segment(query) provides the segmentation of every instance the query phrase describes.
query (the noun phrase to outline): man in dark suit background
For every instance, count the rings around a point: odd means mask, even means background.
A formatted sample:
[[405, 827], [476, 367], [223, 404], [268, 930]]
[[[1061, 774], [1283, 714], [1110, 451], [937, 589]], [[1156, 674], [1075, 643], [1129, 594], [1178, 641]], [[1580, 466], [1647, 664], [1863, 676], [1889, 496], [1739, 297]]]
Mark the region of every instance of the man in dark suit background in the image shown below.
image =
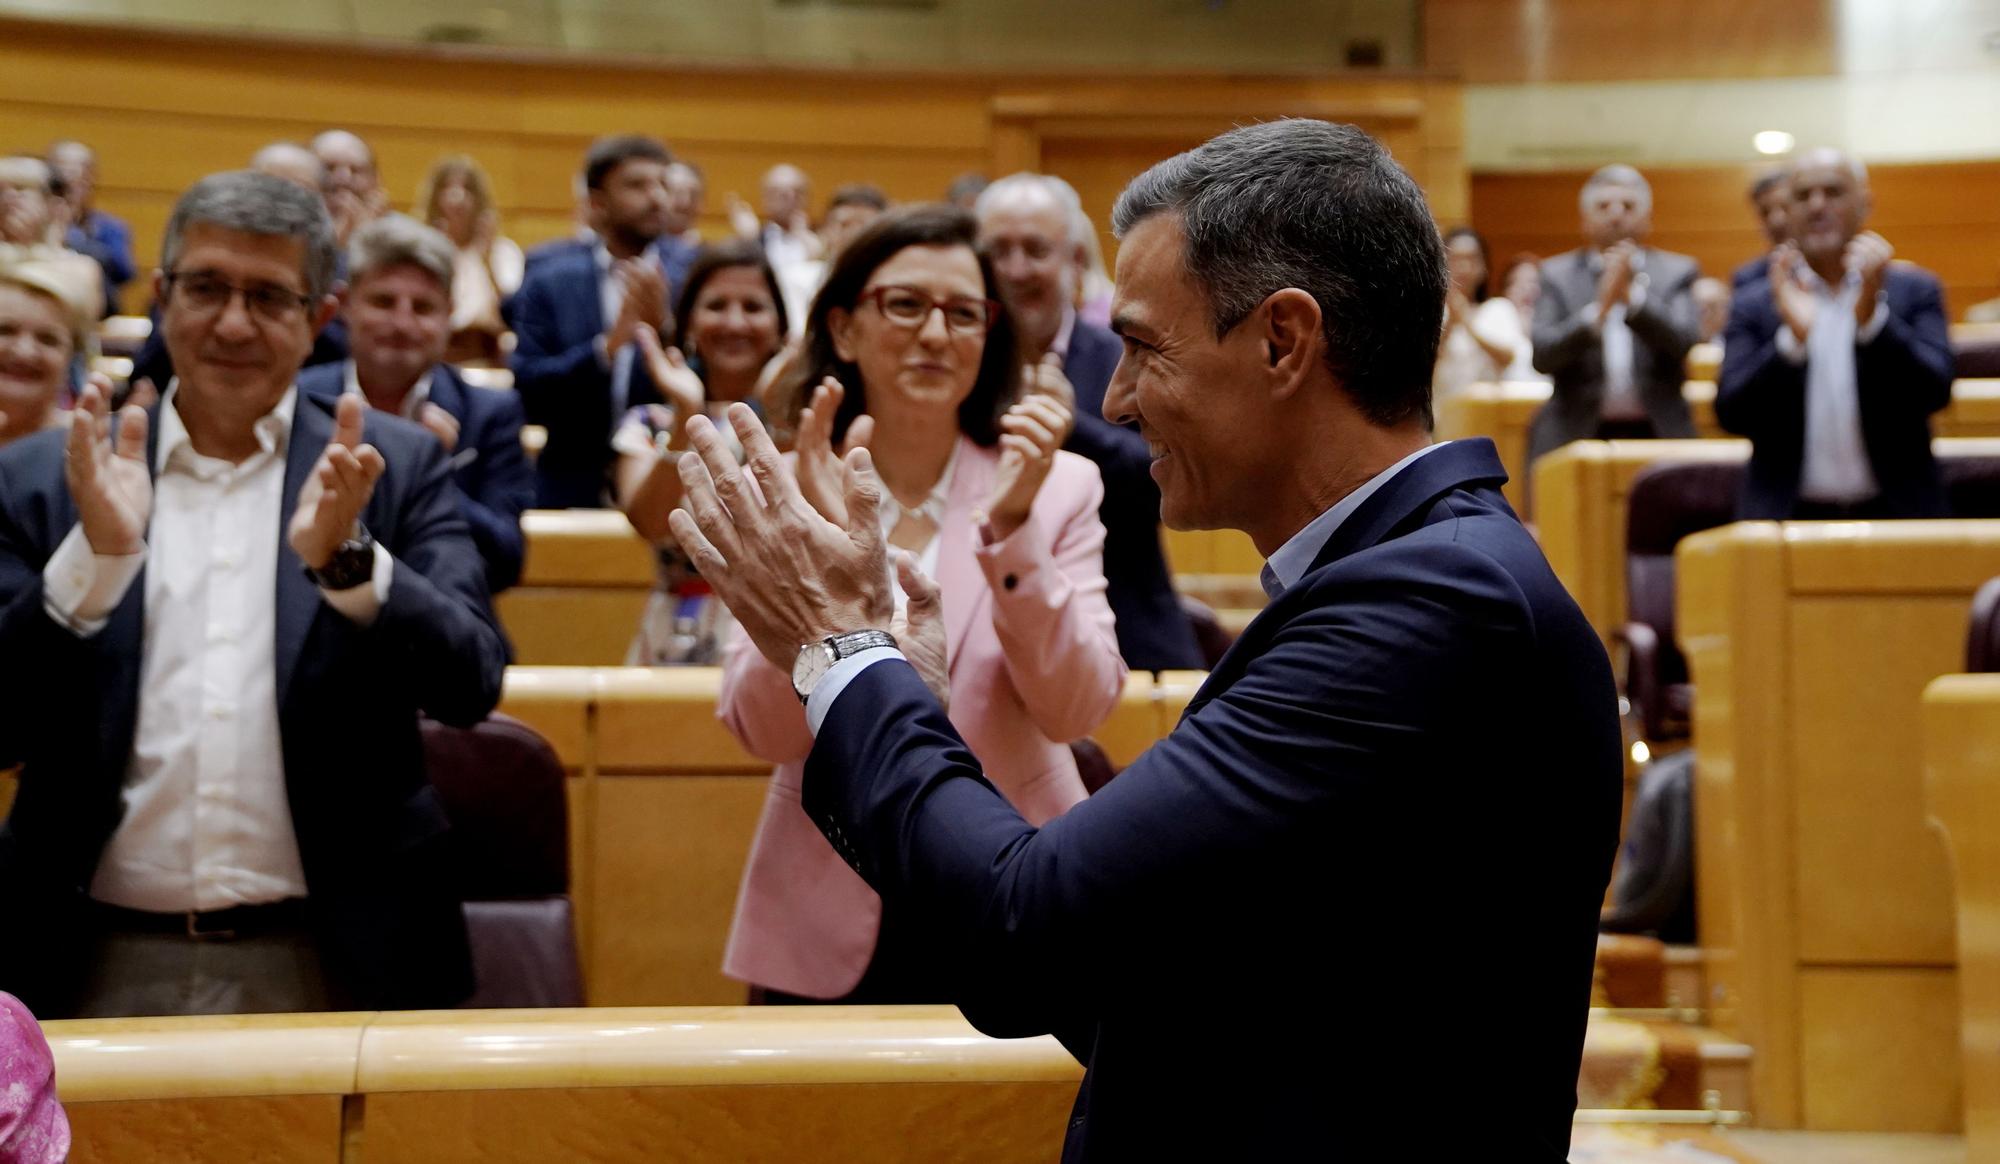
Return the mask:
[[1532, 331], [1534, 368], [1551, 376], [1554, 395], [1530, 426], [1530, 460], [1574, 440], [1604, 437], [1693, 437], [1696, 433], [1683, 392], [1686, 354], [1696, 341], [1698, 322], [1691, 289], [1700, 272], [1692, 258], [1642, 245], [1650, 226], [1651, 190], [1642, 175], [1629, 166], [1615, 165], [1600, 169], [1586, 181], [1579, 198], [1586, 245], [1545, 261]]
[[[1426, 1158], [1557, 1162], [1566, 1158], [1601, 903], [1616, 840], [1623, 777], [1615, 693], [1604, 649], [1497, 490], [1505, 476], [1490, 441], [1430, 445], [1429, 387], [1446, 287], [1441, 239], [1420, 191], [1380, 145], [1353, 127], [1288, 119], [1235, 130], [1147, 171], [1120, 197], [1116, 327], [1127, 347], [1103, 409], [1112, 420], [1136, 420], [1153, 453], [1166, 523], [1177, 528], [1243, 528], [1266, 555], [1269, 605], [1210, 676], [1175, 730], [1100, 792], [1036, 830], [987, 784], [937, 702], [946, 685], [938, 591], [903, 554], [896, 565], [910, 604], [896, 647], [877, 511], [881, 490], [864, 449], [849, 455], [844, 529], [810, 509], [747, 407], [728, 417], [769, 502], [757, 504], [719, 433], [695, 417], [673, 532], [766, 657], [790, 666], [815, 736], [802, 802], [835, 849], [926, 937], [939, 990], [990, 1034], [1056, 1033], [1087, 1065], [1065, 1159], [1407, 1159], [1415, 1134]], [[1492, 987], [1509, 1005], [1482, 1019], [1485, 1045], [1506, 1048], [1508, 1066], [1454, 1092], [1452, 1119], [1439, 1120], [1425, 1079], [1464, 1030], [1443, 1007], [1465, 946], [1515, 950]]]
[[528, 422], [544, 426], [548, 438], [536, 461], [537, 505], [544, 508], [593, 507], [603, 504], [606, 475], [614, 458], [610, 436], [628, 407], [659, 402], [661, 398], [632, 342], [637, 326], [668, 327], [669, 284], [654, 244], [666, 232], [672, 214], [666, 172], [673, 159], [661, 142], [627, 134], [598, 140], [587, 154], [584, 176], [592, 213], [601, 233], [593, 248], [562, 251], [537, 264], [514, 299], [513, 320], [518, 343], [510, 361]]
[[360, 394], [371, 407], [422, 426], [442, 444], [470, 533], [484, 563], [488, 592], [495, 595], [519, 580], [524, 550], [519, 517], [534, 501], [534, 477], [521, 445], [522, 407], [516, 393], [472, 388], [443, 358], [450, 336], [453, 247], [444, 234], [405, 216], [391, 214], [360, 227], [349, 246], [349, 285], [343, 297], [343, 314], [349, 324], [351, 360], [308, 369], [299, 376], [300, 389], [331, 404], [344, 393]]
[[[1791, 198], [1788, 167], [1779, 166], [1760, 173], [1749, 189], [1747, 198], [1756, 214], [1768, 248], [1777, 248], [1788, 240], [1788, 220]], [[1732, 274], [1731, 288], [1732, 294], [1767, 277], [1770, 254], [1768, 250], [1740, 265]]]
[[1136, 428], [1109, 423], [1101, 413], [1104, 396], [1123, 349], [1116, 335], [1078, 318], [1074, 306], [1085, 246], [1078, 232], [1091, 229], [1074, 190], [1059, 178], [1021, 172], [987, 186], [975, 204], [982, 248], [991, 256], [998, 281], [1023, 344], [1023, 390], [1045, 392], [1073, 405], [1074, 427], [1063, 446], [1096, 462], [1106, 486], [1099, 516], [1106, 529], [1104, 567], [1122, 656], [1132, 670], [1202, 669], [1205, 665], [1191, 626], [1177, 599], [1159, 533], [1159, 491], [1150, 474], [1151, 455]]
[[506, 656], [439, 445], [420, 429], [344, 398], [335, 411], [297, 391], [295, 377], [318, 329], [335, 313], [333, 228], [320, 198], [265, 174], [216, 174], [189, 188], [169, 220], [155, 292], [180, 379], [151, 414], [128, 406], [113, 425], [97, 389], [87, 388], [71, 429], [21, 440], [0, 451], [0, 762], [22, 763], [18, 795], [0, 835], [0, 893], [16, 938], [0, 945], [0, 985], [47, 1015], [113, 1015], [451, 1006], [472, 989], [464, 916], [445, 861], [447, 822], [425, 774], [418, 713], [462, 726], [482, 719], [496, 703]]
[[1945, 517], [1947, 508], [1940, 472], [1931, 450], [1930, 416], [1950, 403], [1954, 366], [1940, 282], [1931, 272], [1892, 259], [1889, 242], [1863, 228], [1873, 204], [1864, 167], [1838, 150], [1820, 149], [1801, 156], [1789, 172], [1791, 242], [1777, 247], [1770, 259], [1769, 276], [1736, 294], [1726, 335], [1715, 408], [1720, 426], [1753, 441], [1739, 513], [1746, 519]]

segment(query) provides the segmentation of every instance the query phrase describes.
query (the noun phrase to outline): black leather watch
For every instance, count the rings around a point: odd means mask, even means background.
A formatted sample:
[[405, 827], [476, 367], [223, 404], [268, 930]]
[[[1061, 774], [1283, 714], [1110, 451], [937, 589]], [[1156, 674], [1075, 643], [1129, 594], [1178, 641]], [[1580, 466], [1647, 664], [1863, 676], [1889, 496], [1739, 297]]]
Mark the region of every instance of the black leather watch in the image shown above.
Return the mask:
[[309, 566], [304, 567], [307, 576], [322, 590], [343, 592], [371, 581], [374, 570], [374, 540], [367, 530], [357, 524], [355, 536], [344, 541], [336, 549], [324, 568], [316, 570]]
[[870, 649], [881, 647], [894, 649], [898, 644], [892, 636], [882, 630], [863, 630], [828, 637], [801, 647], [793, 668], [792, 679], [795, 692], [803, 703], [807, 701], [813, 689], [836, 662]]

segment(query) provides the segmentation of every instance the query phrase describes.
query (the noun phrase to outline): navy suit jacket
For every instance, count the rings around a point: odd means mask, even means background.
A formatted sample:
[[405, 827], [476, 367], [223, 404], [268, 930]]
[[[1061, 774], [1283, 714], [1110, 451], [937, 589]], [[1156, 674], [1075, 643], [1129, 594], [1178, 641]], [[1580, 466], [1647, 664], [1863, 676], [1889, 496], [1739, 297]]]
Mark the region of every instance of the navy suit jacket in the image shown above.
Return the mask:
[[1739, 293], [1748, 286], [1768, 278], [1770, 255], [1766, 253], [1757, 256], [1743, 263], [1733, 271], [1731, 281], [1732, 295]]
[[[453, 365], [440, 364], [433, 369], [429, 399], [456, 419], [461, 427], [456, 448], [447, 460], [470, 534], [484, 564], [488, 593], [496, 595], [519, 581], [524, 554], [524, 540], [520, 525], [521, 515], [535, 500], [535, 478], [521, 445], [522, 405], [515, 393], [476, 388], [466, 383]], [[301, 390], [332, 404], [344, 390], [347, 362], [303, 370], [298, 381]]]
[[[535, 463], [538, 508], [599, 507], [613, 455], [610, 441], [615, 423], [612, 375], [616, 353], [601, 364], [595, 340], [610, 326], [604, 317], [594, 250], [578, 248], [543, 261], [526, 279], [515, 300], [516, 347], [510, 361], [527, 422], [544, 426], [548, 438]], [[662, 399], [640, 360], [635, 358], [625, 403], [628, 407]]]
[[[1863, 438], [1880, 493], [1869, 508], [1883, 517], [1942, 517], [1948, 512], [1941, 475], [1931, 449], [1930, 415], [1950, 403], [1954, 368], [1941, 286], [1934, 274], [1899, 261], [1885, 270], [1883, 289], [1889, 318], [1873, 342], [1856, 345], [1855, 362]], [[1806, 365], [1790, 363], [1778, 349], [1775, 340], [1782, 323], [1767, 279], [1752, 284], [1733, 298], [1714, 408], [1719, 426], [1754, 442], [1738, 513], [1744, 519], [1785, 520], [1796, 510], [1804, 453], [1806, 414]]]
[[1105, 486], [1099, 516], [1106, 530], [1104, 565], [1121, 654], [1132, 670], [1203, 669], [1205, 663], [1186, 613], [1180, 607], [1160, 539], [1160, 494], [1150, 471], [1151, 453], [1136, 428], [1113, 424], [1104, 418], [1102, 408], [1108, 385], [1122, 356], [1122, 342], [1110, 331], [1079, 319], [1074, 324], [1063, 369], [1075, 392], [1076, 423], [1065, 448], [1097, 463]]
[[[1203, 685], [1174, 731], [1095, 795], [1036, 830], [994, 790], [910, 665], [892, 660], [863, 669], [830, 706], [804, 771], [802, 804], [837, 850], [929, 944], [943, 990], [981, 1029], [1001, 1037], [1053, 1032], [1087, 1064], [1064, 1159], [1402, 1159], [1415, 1133], [1440, 1157], [1560, 1162], [1567, 1154], [1601, 904], [1617, 839], [1623, 772], [1616, 695], [1604, 648], [1497, 490], [1506, 475], [1489, 440], [1456, 441], [1411, 464], [1360, 505], [1319, 552], [1310, 569], [1257, 617]], [[1439, 1002], [1461, 991], [1465, 949], [1510, 950], [1481, 970], [1502, 1006], [1481, 1013], [1478, 1040], [1508, 1062], [1453, 1093], [1451, 1119], [1436, 1119], [1436, 1092], [1412, 1083], [1435, 1076], [1440, 1048], [1463, 1045], [1465, 1019]]]
[[[448, 821], [425, 772], [418, 713], [458, 726], [479, 722], [496, 706], [507, 656], [437, 441], [403, 420], [370, 412], [364, 433], [388, 463], [362, 518], [396, 562], [388, 598], [372, 626], [358, 627], [326, 604], [283, 537], [301, 487], [334, 431], [330, 409], [301, 393], [287, 452], [276, 576], [276, 632], [273, 652], [285, 780], [308, 888], [308, 914], [338, 998], [357, 1009], [452, 1006], [469, 995], [473, 983], [465, 926], [448, 859]], [[79, 638], [44, 610], [42, 570], [78, 518], [64, 483], [62, 433], [30, 436], [0, 450], [0, 659], [0, 764], [22, 763], [17, 799], [0, 834], [0, 892], [18, 939], [0, 943], [0, 988], [21, 996], [41, 1015], [67, 1015], [91, 952], [88, 886], [123, 810], [121, 791], [135, 739], [146, 617], [143, 572], [97, 635]]]

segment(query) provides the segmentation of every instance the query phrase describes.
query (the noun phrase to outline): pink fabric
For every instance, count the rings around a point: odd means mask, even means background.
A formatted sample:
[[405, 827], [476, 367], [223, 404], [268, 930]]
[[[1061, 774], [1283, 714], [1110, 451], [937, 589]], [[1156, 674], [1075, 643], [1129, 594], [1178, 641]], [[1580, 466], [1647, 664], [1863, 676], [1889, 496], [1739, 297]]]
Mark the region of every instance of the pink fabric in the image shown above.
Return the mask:
[[66, 1117], [56, 1096], [53, 1057], [35, 1019], [21, 1003], [10, 995], [0, 992], [0, 1164], [58, 1164], [67, 1159], [72, 1140]]
[[[1086, 796], [1067, 743], [1096, 729], [1113, 711], [1126, 680], [1103, 575], [1102, 481], [1093, 462], [1060, 452], [1023, 526], [1003, 542], [984, 547], [971, 517], [990, 492], [999, 452], [963, 441], [942, 525], [938, 561], [950, 662], [951, 718], [991, 781], [1030, 822], [1039, 826]], [[826, 842], [800, 805], [801, 770], [813, 742], [788, 674], [764, 660], [739, 628], [726, 660], [718, 715], [749, 751], [777, 764], [744, 876], [723, 968], [728, 975], [750, 983], [808, 997], [836, 998], [854, 989], [872, 957], [880, 920], [880, 899]]]

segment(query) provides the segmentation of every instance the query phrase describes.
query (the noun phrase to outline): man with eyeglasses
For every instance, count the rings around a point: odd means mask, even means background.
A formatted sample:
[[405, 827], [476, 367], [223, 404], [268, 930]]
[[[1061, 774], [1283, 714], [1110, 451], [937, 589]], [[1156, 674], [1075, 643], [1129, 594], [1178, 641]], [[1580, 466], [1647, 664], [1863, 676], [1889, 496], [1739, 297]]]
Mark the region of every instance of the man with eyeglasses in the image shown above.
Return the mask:
[[473, 984], [463, 915], [443, 862], [447, 823], [424, 771], [418, 713], [457, 725], [479, 721], [495, 706], [508, 649], [489, 612], [483, 574], [436, 440], [417, 426], [367, 409], [358, 396], [331, 403], [300, 394], [294, 382], [315, 333], [335, 312], [333, 228], [320, 198], [272, 176], [242, 171], [206, 177], [182, 196], [169, 222], [154, 291], [178, 375], [151, 413], [128, 405], [114, 419], [97, 389], [86, 389], [71, 428], [15, 442], [0, 455], [0, 764], [22, 762], [19, 793], [0, 837], [0, 894], [21, 939], [0, 946], [0, 985], [48, 1017], [446, 1007], [466, 998]]

